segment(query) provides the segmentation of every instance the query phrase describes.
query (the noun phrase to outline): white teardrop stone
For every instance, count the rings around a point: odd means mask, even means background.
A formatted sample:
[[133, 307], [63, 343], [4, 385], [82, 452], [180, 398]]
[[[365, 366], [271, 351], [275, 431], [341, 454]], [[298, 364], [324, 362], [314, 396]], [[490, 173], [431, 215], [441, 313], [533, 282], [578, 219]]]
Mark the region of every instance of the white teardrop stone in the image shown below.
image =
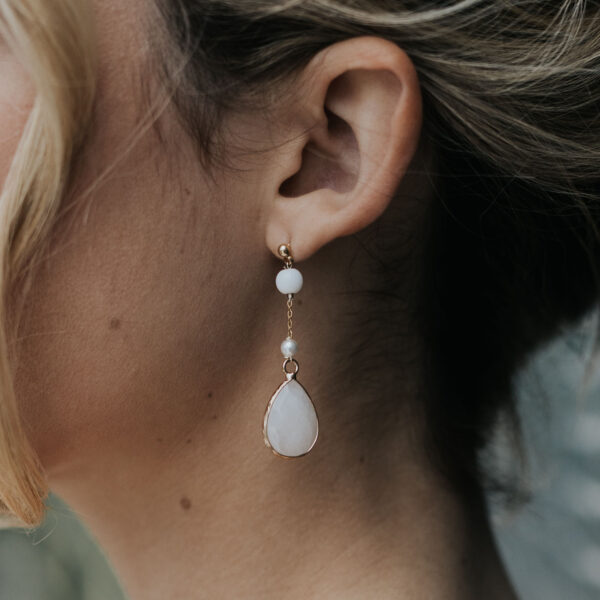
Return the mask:
[[266, 434], [270, 444], [275, 451], [285, 456], [299, 456], [307, 453], [312, 447], [316, 441], [318, 433], [318, 420], [314, 406], [310, 398], [300, 383], [293, 378], [283, 385], [272, 402], [268, 413], [266, 427]]

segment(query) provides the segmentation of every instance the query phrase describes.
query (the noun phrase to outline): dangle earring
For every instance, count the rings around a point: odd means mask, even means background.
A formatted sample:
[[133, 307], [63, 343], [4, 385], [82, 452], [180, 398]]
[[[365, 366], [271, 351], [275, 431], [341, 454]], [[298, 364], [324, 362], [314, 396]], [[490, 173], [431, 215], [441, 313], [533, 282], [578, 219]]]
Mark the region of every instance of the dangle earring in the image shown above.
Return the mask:
[[285, 265], [276, 276], [276, 288], [287, 297], [287, 336], [281, 344], [281, 351], [284, 357], [283, 369], [286, 379], [274, 392], [266, 408], [263, 421], [263, 433], [265, 445], [281, 458], [292, 458], [306, 455], [315, 444], [318, 434], [318, 417], [314, 406], [310, 397], [304, 388], [297, 380], [299, 365], [294, 356], [297, 351], [297, 343], [292, 337], [293, 296], [301, 290], [303, 282], [302, 274], [293, 265], [293, 258], [289, 244], [281, 244], [277, 250]]

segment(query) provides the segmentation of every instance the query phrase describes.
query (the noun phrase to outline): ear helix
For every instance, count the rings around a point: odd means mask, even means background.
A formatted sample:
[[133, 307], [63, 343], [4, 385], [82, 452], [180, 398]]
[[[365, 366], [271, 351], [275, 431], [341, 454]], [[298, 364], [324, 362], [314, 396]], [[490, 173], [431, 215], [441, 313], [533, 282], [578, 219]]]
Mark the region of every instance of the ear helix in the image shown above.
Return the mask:
[[263, 422], [263, 435], [265, 444], [276, 455], [283, 458], [294, 458], [306, 455], [313, 448], [318, 436], [318, 417], [311, 399], [305, 389], [297, 380], [299, 365], [295, 357], [298, 346], [292, 335], [293, 299], [295, 294], [301, 290], [303, 283], [302, 273], [293, 266], [293, 258], [290, 244], [281, 244], [277, 252], [285, 264], [276, 277], [276, 285], [278, 290], [287, 297], [287, 336], [281, 344], [281, 351], [284, 357], [283, 369], [286, 379], [274, 392], [265, 410]]

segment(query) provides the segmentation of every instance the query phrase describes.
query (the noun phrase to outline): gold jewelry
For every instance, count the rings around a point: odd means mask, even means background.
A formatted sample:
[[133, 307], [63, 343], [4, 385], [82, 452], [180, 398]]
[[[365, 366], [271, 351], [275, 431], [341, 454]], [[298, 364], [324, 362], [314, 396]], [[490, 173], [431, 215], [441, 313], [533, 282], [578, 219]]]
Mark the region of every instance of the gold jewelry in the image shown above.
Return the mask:
[[[277, 251], [284, 262], [284, 266], [277, 275], [276, 280], [277, 289], [287, 296], [287, 336], [281, 344], [281, 351], [284, 357], [283, 369], [286, 379], [274, 392], [265, 410], [263, 422], [263, 435], [266, 446], [272, 450], [274, 454], [283, 458], [294, 458], [306, 455], [313, 448], [318, 436], [318, 417], [311, 399], [305, 389], [297, 380], [299, 365], [294, 356], [299, 348], [292, 336], [293, 298], [302, 288], [303, 278], [299, 270], [293, 267], [293, 258], [290, 244], [281, 244]], [[293, 370], [289, 371], [290, 364]]]

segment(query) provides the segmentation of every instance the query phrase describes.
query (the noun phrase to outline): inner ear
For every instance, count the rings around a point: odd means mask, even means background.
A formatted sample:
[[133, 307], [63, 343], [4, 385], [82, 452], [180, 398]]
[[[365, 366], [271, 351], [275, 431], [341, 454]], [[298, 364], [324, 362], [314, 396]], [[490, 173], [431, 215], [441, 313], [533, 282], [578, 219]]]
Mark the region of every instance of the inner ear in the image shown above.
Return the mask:
[[278, 190], [282, 197], [298, 197], [318, 189], [329, 188], [337, 192], [348, 192], [355, 187], [360, 168], [360, 155], [357, 139], [350, 125], [345, 121], [326, 107], [323, 108], [327, 119], [327, 125], [326, 132], [316, 132], [307, 143], [302, 151], [302, 158], [300, 167], [297, 172], [283, 182]]

